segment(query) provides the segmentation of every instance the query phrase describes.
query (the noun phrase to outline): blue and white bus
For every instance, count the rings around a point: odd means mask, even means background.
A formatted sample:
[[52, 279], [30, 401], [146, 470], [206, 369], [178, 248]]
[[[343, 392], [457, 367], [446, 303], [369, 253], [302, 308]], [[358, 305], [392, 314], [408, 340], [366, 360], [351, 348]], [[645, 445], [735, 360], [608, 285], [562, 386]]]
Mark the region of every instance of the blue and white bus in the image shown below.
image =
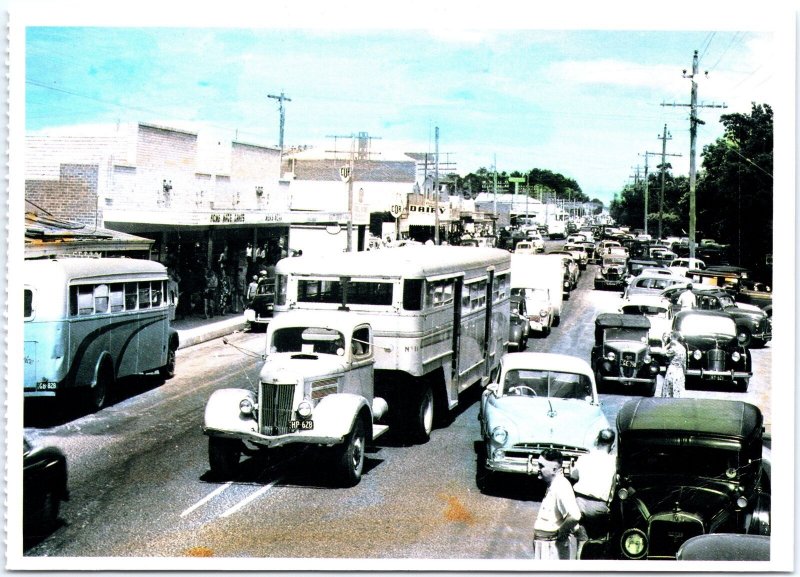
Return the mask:
[[343, 308], [363, 317], [374, 328], [375, 368], [375, 393], [389, 402], [392, 426], [404, 431], [413, 440], [426, 441], [432, 429], [435, 408], [444, 423], [459, 401], [459, 393], [476, 383], [486, 384], [507, 348], [510, 312], [510, 253], [499, 249], [452, 246], [409, 246], [320, 257], [306, 256], [283, 259], [276, 266], [276, 316], [293, 309], [332, 310]]
[[168, 278], [166, 268], [159, 263], [146, 260], [118, 258], [59, 258], [48, 260], [25, 260], [23, 265], [24, 303], [24, 397], [66, 397], [80, 389], [86, 392], [91, 409], [98, 410], [105, 405], [110, 387], [121, 377], [158, 370], [166, 379], [174, 375], [178, 335], [169, 322], [170, 307], [166, 294]]

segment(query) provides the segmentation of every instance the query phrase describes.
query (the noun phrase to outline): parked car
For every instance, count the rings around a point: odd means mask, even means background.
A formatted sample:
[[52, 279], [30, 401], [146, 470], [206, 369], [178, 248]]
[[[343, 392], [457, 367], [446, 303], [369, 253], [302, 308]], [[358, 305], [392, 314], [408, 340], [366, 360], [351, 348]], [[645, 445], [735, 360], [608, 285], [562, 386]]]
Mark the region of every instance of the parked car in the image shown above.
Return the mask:
[[733, 318], [725, 312], [690, 309], [677, 312], [673, 319], [673, 330], [679, 333], [681, 341], [687, 349], [687, 357], [685, 373], [687, 384], [692, 380], [724, 382], [728, 382], [741, 392], [746, 392], [752, 373], [752, 359], [749, 351], [743, 343], [743, 337], [737, 337], [737, 330]]
[[645, 316], [650, 321], [650, 329], [648, 335], [651, 355], [663, 366], [667, 364], [663, 343], [666, 334], [670, 332], [672, 327], [672, 307], [669, 301], [659, 296], [651, 295], [635, 295], [623, 301], [619, 309], [620, 314]]
[[690, 538], [707, 533], [742, 533], [770, 535], [770, 481], [762, 465], [763, 418], [759, 409], [752, 404], [731, 400], [688, 398], [647, 398], [628, 401], [617, 415], [618, 445], [618, 482], [611, 508], [613, 534], [608, 551], [610, 555], [625, 559], [675, 559], [678, 549]]
[[[766, 312], [756, 306], [743, 303], [737, 303], [727, 291], [717, 288], [698, 285], [693, 285], [692, 290], [696, 297], [698, 310], [713, 310], [726, 312], [732, 316], [736, 324], [738, 334], [744, 345], [753, 348], [761, 348], [771, 339], [772, 335], [771, 321]], [[661, 296], [669, 301], [674, 309], [681, 293], [686, 289], [680, 286], [674, 286], [662, 291]]]
[[591, 367], [586, 361], [577, 357], [561, 354], [524, 352], [504, 354], [497, 377], [485, 390], [480, 401], [479, 416], [483, 452], [478, 459], [478, 483], [480, 488], [486, 488], [493, 472], [536, 474], [536, 462], [543, 449], [557, 446], [565, 456], [564, 468], [567, 475], [577, 457], [592, 450], [601, 432], [610, 430], [610, 426], [602, 410]]
[[265, 327], [273, 315], [275, 298], [275, 277], [263, 278], [259, 280], [255, 294], [246, 305], [244, 313], [245, 318], [251, 330], [258, 327]]
[[633, 295], [640, 294], [652, 294], [657, 295], [670, 286], [677, 285], [685, 286], [688, 280], [684, 277], [680, 277], [654, 273], [644, 273], [632, 279], [631, 279], [624, 291], [623, 298], [627, 298]]
[[527, 347], [528, 335], [529, 331], [528, 324], [529, 323], [526, 305], [526, 300], [524, 295], [511, 295], [510, 310], [509, 337], [508, 346], [509, 350], [513, 348], [518, 351], [522, 351]]
[[594, 282], [594, 289], [600, 289], [613, 288], [619, 290], [623, 290], [625, 286], [625, 278], [627, 266], [627, 258], [621, 256], [611, 255], [601, 256], [601, 265], [597, 270]]
[[23, 536], [27, 539], [40, 539], [52, 532], [56, 527], [59, 516], [61, 502], [69, 500], [67, 463], [64, 453], [55, 446], [36, 446], [23, 436]]
[[527, 315], [527, 330], [529, 335], [532, 332], [537, 332], [545, 336], [549, 335], [554, 322], [554, 312], [551, 303], [551, 297], [549, 288], [512, 288], [512, 298], [516, 294], [524, 296]]
[[656, 388], [656, 382], [660, 369], [658, 360], [652, 355], [649, 343], [649, 333], [651, 326], [649, 319], [644, 316], [612, 313], [600, 313], [595, 320], [595, 343], [591, 353], [591, 365], [595, 373], [595, 378], [599, 389], [603, 391], [611, 389], [622, 390], [627, 394], [631, 394], [632, 389], [647, 396], [653, 396]]
[[745, 279], [740, 282], [738, 291], [734, 293], [734, 298], [737, 303], [751, 304], [760, 308], [771, 318], [772, 316], [772, 291], [770, 286], [762, 282]]

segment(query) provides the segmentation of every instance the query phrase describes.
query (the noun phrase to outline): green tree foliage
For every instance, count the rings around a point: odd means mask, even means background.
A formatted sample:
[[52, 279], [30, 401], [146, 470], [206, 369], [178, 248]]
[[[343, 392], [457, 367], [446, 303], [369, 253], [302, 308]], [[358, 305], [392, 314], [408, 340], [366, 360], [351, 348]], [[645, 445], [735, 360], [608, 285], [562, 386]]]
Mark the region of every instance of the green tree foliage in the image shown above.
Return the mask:
[[[513, 184], [508, 181], [508, 177], [522, 177], [526, 179], [525, 183], [519, 187], [520, 192], [528, 188], [532, 197], [538, 197], [540, 191], [544, 191], [544, 195], [551, 195], [560, 199], [570, 199], [576, 202], [589, 202], [588, 196], [584, 194], [576, 181], [561, 174], [547, 170], [534, 168], [526, 172], [518, 171], [497, 173], [497, 188], [499, 192], [515, 190]], [[483, 167], [463, 177], [455, 177], [456, 189], [460, 191], [468, 191], [473, 194], [492, 191], [494, 186], [494, 173]]]

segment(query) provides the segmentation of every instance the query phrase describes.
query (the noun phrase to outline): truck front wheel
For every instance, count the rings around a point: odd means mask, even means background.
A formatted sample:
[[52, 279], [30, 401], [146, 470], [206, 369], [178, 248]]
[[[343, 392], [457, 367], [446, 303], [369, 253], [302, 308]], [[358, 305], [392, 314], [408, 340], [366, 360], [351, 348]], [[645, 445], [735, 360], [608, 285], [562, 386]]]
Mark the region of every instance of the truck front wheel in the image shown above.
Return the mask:
[[345, 441], [343, 447], [335, 447], [337, 452], [335, 465], [340, 483], [343, 487], [351, 487], [359, 484], [363, 469], [366, 438], [363, 421], [358, 417], [355, 422], [352, 430]]
[[209, 461], [211, 472], [217, 479], [231, 479], [235, 477], [238, 472], [240, 459], [242, 451], [242, 446], [240, 441], [235, 439], [230, 439], [213, 436], [209, 438]]

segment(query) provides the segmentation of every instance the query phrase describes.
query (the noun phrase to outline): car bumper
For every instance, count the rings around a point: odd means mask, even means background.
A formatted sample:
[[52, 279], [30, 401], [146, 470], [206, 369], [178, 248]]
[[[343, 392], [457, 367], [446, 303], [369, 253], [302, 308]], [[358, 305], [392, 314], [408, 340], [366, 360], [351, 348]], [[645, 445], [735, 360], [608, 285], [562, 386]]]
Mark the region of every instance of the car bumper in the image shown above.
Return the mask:
[[222, 430], [210, 428], [204, 428], [203, 433], [208, 436], [212, 436], [233, 439], [238, 439], [244, 442], [249, 448], [273, 448], [298, 443], [306, 444], [329, 445], [339, 444], [343, 442], [344, 437], [333, 437], [325, 435], [321, 435], [312, 430], [308, 431], [299, 431], [282, 435], [268, 436], [253, 432], [248, 433]]
[[740, 371], [723, 371], [703, 369], [688, 369], [684, 372], [686, 376], [700, 377], [702, 379], [728, 380], [747, 378], [751, 378], [753, 374], [752, 372]]
[[618, 382], [623, 384], [646, 383], [651, 383], [655, 380], [655, 376], [650, 378], [632, 377], [608, 376], [601, 376], [601, 380], [605, 382]]

